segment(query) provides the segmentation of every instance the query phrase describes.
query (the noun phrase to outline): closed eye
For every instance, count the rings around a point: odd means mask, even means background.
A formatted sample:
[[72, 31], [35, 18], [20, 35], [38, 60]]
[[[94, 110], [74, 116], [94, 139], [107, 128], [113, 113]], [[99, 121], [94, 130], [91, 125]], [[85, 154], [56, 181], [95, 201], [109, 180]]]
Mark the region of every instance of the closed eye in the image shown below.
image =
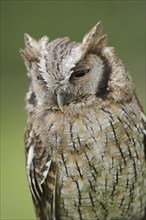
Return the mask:
[[74, 71], [71, 76], [71, 78], [78, 77], [82, 77], [86, 75], [89, 71], [89, 69], [82, 69], [80, 70]]
[[37, 80], [41, 81], [44, 80], [42, 76], [40, 75], [38, 75], [37, 78]]

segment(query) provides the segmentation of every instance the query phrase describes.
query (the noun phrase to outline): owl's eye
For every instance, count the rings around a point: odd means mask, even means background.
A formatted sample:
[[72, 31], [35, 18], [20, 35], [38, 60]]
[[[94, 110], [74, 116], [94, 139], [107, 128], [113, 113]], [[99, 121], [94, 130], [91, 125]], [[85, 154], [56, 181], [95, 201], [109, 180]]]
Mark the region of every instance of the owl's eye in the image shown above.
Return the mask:
[[87, 73], [89, 72], [89, 69], [81, 69], [83, 70], [78, 70], [73, 72], [71, 76], [72, 77], [82, 77]]
[[44, 80], [42, 76], [40, 75], [38, 75], [37, 78], [37, 80]]

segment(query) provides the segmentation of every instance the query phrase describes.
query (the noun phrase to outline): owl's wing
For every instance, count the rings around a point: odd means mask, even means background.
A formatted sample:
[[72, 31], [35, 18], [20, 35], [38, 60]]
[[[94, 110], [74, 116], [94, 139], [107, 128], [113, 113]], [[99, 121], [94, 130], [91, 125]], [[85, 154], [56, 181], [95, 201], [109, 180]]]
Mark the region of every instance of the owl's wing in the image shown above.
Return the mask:
[[[141, 111], [142, 119], [143, 127], [142, 131], [144, 135], [143, 141], [144, 149], [145, 161], [146, 163], [146, 116], [143, 111], [142, 113]], [[145, 214], [143, 218], [141, 219], [144, 220], [146, 219], [146, 205], [145, 207]]]
[[27, 173], [29, 184], [30, 189], [32, 196], [36, 212], [37, 218], [40, 220], [55, 220], [55, 196], [56, 176], [56, 168], [55, 164], [52, 160], [52, 156], [51, 152], [48, 147], [44, 145], [40, 139], [39, 135], [36, 135], [30, 124], [25, 133], [25, 140], [27, 168]]
[[[145, 124], [144, 135], [144, 139], [143, 144], [144, 142], [144, 148], [145, 160], [146, 162], [146, 116], [145, 118]], [[145, 220], [146, 218], [146, 205], [145, 208], [145, 214], [143, 219], [141, 220]]]
[[144, 148], [145, 162], [146, 160], [146, 116], [143, 111], [141, 111], [142, 125], [143, 125], [142, 128], [142, 132], [144, 135], [143, 142]]

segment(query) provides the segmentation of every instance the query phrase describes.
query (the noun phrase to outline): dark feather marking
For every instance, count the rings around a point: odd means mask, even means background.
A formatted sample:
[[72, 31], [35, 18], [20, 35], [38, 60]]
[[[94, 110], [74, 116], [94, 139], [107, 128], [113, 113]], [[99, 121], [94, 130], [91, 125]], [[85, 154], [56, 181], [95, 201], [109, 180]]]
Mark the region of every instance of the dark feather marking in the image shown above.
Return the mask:
[[103, 70], [102, 77], [98, 85], [97, 92], [96, 91], [96, 96], [99, 97], [104, 98], [108, 96], [106, 95], [108, 95], [110, 91], [108, 89], [108, 83], [110, 79], [111, 67], [108, 61], [105, 57], [100, 54], [99, 55], [103, 62], [104, 67]]
[[80, 146], [82, 146], [80, 139], [79, 135], [78, 137], [77, 135], [77, 139]]
[[130, 210], [130, 207], [132, 203], [133, 199], [133, 194], [135, 186], [133, 182], [132, 184], [129, 188], [130, 195], [129, 195], [131, 200], [129, 201], [128, 206], [128, 210]]
[[82, 180], [83, 176], [81, 172], [80, 167], [77, 162], [76, 160], [76, 166], [78, 171], [81, 178]]
[[126, 164], [126, 160], [121, 148], [119, 143], [117, 137], [114, 126], [110, 120], [111, 129], [112, 128], [115, 139], [116, 144], [120, 152], [123, 159], [125, 166]]
[[66, 174], [68, 177], [69, 175], [67, 167], [65, 158], [63, 153], [61, 153], [61, 157], [65, 168]]
[[144, 135], [143, 143], [144, 145], [144, 150], [145, 160], [146, 162], [146, 135]]
[[[136, 147], [136, 143], [133, 137], [132, 136], [132, 141], [135, 147]], [[135, 151], [137, 159], [139, 159], [139, 157], [136, 149]], [[139, 144], [141, 145], [141, 141]]]
[[89, 191], [89, 195], [92, 206], [92, 210], [95, 214], [97, 218], [96, 209], [93, 198], [90, 192]]
[[111, 193], [111, 197], [113, 197], [116, 187], [116, 185], [113, 181], [113, 189]]
[[[135, 175], [135, 181], [137, 178], [137, 172], [136, 167], [136, 163], [132, 155], [131, 149], [129, 145], [127, 145], [130, 158], [132, 158], [133, 162], [134, 169]], [[136, 144], [133, 137], [132, 139], [129, 134], [125, 128], [124, 130], [130, 142], [134, 142], [133, 143], [136, 148]], [[138, 160], [138, 155], [136, 149], [135, 150], [135, 152]], [[119, 121], [122, 123], [122, 122], [118, 116]], [[131, 127], [129, 126], [127, 127], [130, 128], [131, 131]], [[125, 124], [125, 121], [124, 122]]]
[[91, 190], [92, 190], [95, 194], [96, 192], [95, 186], [93, 186], [92, 182], [89, 178], [88, 181], [90, 185]]
[[[119, 118], [121, 117], [117, 117], [119, 121], [122, 125], [125, 124], [126, 124], [129, 129], [132, 130], [131, 126], [126, 122], [128, 121], [123, 120], [123, 121]], [[127, 116], [126, 114], [126, 118], [129, 120]], [[124, 128], [125, 132], [127, 131], [125, 130]]]
[[[59, 48], [60, 49], [59, 54], [59, 60], [62, 60], [63, 56], [66, 55], [63, 53], [67, 51], [64, 49], [66, 47], [67, 49], [67, 47], [70, 43], [70, 41], [64, 41], [60, 43]], [[56, 67], [58, 72], [60, 72], [61, 71], [59, 67], [60, 67], [60, 62], [57, 62]], [[58, 48], [56, 48], [56, 52], [58, 55]]]
[[29, 104], [31, 104], [35, 106], [36, 104], [36, 96], [34, 92], [32, 92], [29, 99], [28, 100]]
[[[35, 195], [36, 198], [35, 199], [32, 194], [32, 197], [34, 202], [37, 215], [38, 216], [42, 218], [40, 219], [47, 220], [48, 220], [44, 211], [45, 207], [44, 209], [45, 205], [45, 188], [41, 188], [43, 189], [43, 193], [40, 191], [37, 180], [35, 174], [35, 170], [34, 172], [34, 179], [36, 188], [38, 193], [39, 193], [40, 197], [40, 199], [37, 194], [34, 186], [32, 180], [31, 182], [31, 186]], [[31, 181], [32, 179], [33, 177], [31, 177]], [[49, 216], [49, 213], [48, 214]]]
[[125, 200], [124, 196], [121, 200], [121, 202], [119, 206], [120, 210], [122, 207], [123, 203]]
[[89, 195], [92, 206], [95, 206], [93, 198], [90, 192], [89, 191]]
[[73, 147], [75, 151], [76, 147], [73, 139], [73, 129], [72, 131], [73, 127], [71, 123], [70, 126], [70, 134], [73, 146]]
[[106, 206], [101, 202], [98, 203], [102, 206], [102, 207], [105, 212], [107, 212]]
[[[96, 174], [98, 174], [98, 172], [95, 167], [91, 164], [90, 160], [86, 152], [84, 152], [86, 158], [91, 169], [93, 169]], [[93, 177], [96, 181], [96, 179], [93, 173], [92, 174]]]
[[83, 220], [81, 206], [81, 192], [79, 186], [79, 184], [77, 180], [75, 180], [76, 185], [78, 190], [78, 202], [79, 202], [78, 206], [78, 210], [80, 218], [80, 220]]

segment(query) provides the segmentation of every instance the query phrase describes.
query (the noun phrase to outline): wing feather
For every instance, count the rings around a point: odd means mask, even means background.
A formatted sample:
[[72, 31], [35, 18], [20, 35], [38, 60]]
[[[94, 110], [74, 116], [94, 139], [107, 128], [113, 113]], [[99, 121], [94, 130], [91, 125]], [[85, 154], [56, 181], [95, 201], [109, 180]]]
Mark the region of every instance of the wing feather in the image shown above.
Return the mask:
[[56, 165], [54, 161], [52, 159], [52, 154], [48, 147], [42, 143], [40, 136], [36, 135], [35, 131], [33, 130], [32, 126], [29, 125], [29, 130], [27, 127], [25, 134], [25, 139], [26, 159], [26, 163], [28, 180], [31, 193], [35, 208], [36, 213], [38, 220], [55, 220], [55, 204], [56, 204], [55, 200], [55, 196], [56, 192], [55, 193], [56, 183]]

